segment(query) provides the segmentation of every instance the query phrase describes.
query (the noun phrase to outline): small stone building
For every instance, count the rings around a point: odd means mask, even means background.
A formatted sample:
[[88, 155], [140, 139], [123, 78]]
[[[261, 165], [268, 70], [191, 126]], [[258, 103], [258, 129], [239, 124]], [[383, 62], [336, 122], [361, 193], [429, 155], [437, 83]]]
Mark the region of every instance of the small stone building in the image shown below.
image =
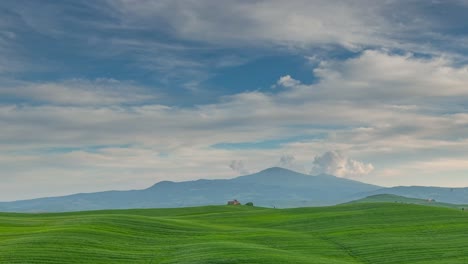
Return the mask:
[[229, 200], [227, 204], [230, 205], [240, 205], [240, 202], [239, 201], [235, 199], [235, 200], [230, 201]]

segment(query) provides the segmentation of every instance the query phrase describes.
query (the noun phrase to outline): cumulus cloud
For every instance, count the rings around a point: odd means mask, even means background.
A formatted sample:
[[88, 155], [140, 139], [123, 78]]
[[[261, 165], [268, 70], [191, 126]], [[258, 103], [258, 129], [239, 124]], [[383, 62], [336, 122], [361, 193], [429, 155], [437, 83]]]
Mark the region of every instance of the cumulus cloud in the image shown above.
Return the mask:
[[[466, 84], [468, 80], [468, 66], [454, 67], [451, 60], [443, 57], [419, 58], [410, 53], [402, 55], [379, 50], [366, 50], [358, 57], [342, 61], [324, 61], [314, 70], [314, 74], [321, 79], [322, 87], [332, 87], [329, 92], [333, 93], [335, 89], [342, 89], [340, 97], [350, 100], [357, 100], [361, 98], [375, 99], [382, 98], [386, 100], [401, 100], [407, 98], [416, 99], [420, 97], [424, 98], [440, 96], [449, 96], [468, 95]], [[319, 89], [325, 92], [327, 89]]]
[[277, 166], [292, 170], [300, 172], [302, 172], [304, 171], [304, 167], [299, 164], [298, 163], [294, 155], [286, 154], [285, 154], [281, 156], [277, 165]]
[[301, 82], [292, 78], [290, 75], [286, 75], [281, 77], [280, 78], [277, 82], [277, 86], [278, 85], [289, 88], [292, 87], [294, 87], [300, 84], [301, 84]]
[[369, 163], [364, 163], [344, 156], [341, 152], [337, 151], [328, 151], [314, 158], [311, 174], [319, 174], [323, 173], [341, 177], [356, 177], [366, 175], [373, 171], [374, 169], [373, 165]]
[[284, 155], [280, 157], [279, 165], [282, 167], [287, 167], [285, 168], [293, 167], [291, 166], [295, 165], [295, 157], [292, 155]]
[[248, 174], [250, 173], [248, 169], [246, 169], [243, 161], [241, 160], [234, 160], [230, 163], [229, 167], [233, 170], [241, 174], [242, 175]]

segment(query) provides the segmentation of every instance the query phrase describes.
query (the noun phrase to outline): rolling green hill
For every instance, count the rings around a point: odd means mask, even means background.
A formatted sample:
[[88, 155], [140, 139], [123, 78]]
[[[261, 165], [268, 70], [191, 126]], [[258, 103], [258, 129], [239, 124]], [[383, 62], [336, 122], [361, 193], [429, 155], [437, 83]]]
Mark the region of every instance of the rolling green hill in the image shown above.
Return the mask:
[[439, 202], [432, 200], [428, 200], [415, 198], [411, 198], [397, 195], [389, 194], [377, 194], [379, 195], [374, 195], [361, 199], [349, 202], [350, 203], [369, 203], [390, 202], [399, 203], [414, 204], [431, 206], [440, 207], [444, 207], [458, 209], [468, 209], [468, 205], [458, 204], [445, 203]]
[[0, 213], [0, 263], [235, 263], [454, 263], [468, 263], [468, 235], [468, 213], [462, 210], [395, 203], [358, 203], [328, 207], [285, 209], [271, 209], [243, 206], [216, 206], [170, 209], [144, 209], [45, 214], [26, 214]]

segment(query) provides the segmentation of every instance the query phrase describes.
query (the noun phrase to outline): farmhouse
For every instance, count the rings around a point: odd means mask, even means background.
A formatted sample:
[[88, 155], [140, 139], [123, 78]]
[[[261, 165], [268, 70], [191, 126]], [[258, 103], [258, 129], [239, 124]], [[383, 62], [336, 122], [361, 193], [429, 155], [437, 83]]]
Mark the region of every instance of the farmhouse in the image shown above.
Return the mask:
[[230, 205], [240, 205], [240, 202], [238, 200], [234, 199], [235, 200], [230, 201], [229, 200], [227, 204]]

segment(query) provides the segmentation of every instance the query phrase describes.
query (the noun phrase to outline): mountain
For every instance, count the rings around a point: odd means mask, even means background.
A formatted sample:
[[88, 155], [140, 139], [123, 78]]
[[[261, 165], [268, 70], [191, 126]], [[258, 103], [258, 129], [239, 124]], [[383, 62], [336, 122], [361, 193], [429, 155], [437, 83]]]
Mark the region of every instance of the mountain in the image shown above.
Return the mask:
[[225, 204], [228, 200], [237, 199], [244, 203], [252, 201], [255, 205], [269, 207], [294, 207], [307, 206], [330, 205], [346, 202], [357, 195], [363, 193], [367, 193], [381, 189], [382, 187], [328, 175], [311, 176], [281, 168], [275, 167], [253, 174], [232, 179], [206, 180], [200, 180], [181, 182], [162, 181], [144, 190], [118, 191], [111, 191], [91, 193], [84, 193], [58, 197], [43, 198], [10, 202], [0, 202], [0, 211], [19, 212], [52, 212], [109, 209], [144, 208], [162, 208], [195, 206], [215, 204]]
[[374, 195], [389, 194], [426, 200], [433, 198], [436, 202], [458, 204], [468, 204], [468, 188], [451, 188], [412, 186], [406, 187], [402, 186], [387, 188], [324, 174], [315, 176], [307, 175], [281, 168], [275, 167], [253, 174], [230, 179], [200, 180], [180, 182], [162, 181], [144, 190], [116, 191], [110, 191], [91, 193], [83, 193], [57, 197], [43, 198], [10, 202], [0, 202], [0, 211], [11, 212], [54, 212], [111, 209], [146, 208], [163, 208], [226, 204], [227, 200], [237, 199], [243, 203], [252, 202], [258, 206], [283, 208], [332, 205], [360, 199]]

